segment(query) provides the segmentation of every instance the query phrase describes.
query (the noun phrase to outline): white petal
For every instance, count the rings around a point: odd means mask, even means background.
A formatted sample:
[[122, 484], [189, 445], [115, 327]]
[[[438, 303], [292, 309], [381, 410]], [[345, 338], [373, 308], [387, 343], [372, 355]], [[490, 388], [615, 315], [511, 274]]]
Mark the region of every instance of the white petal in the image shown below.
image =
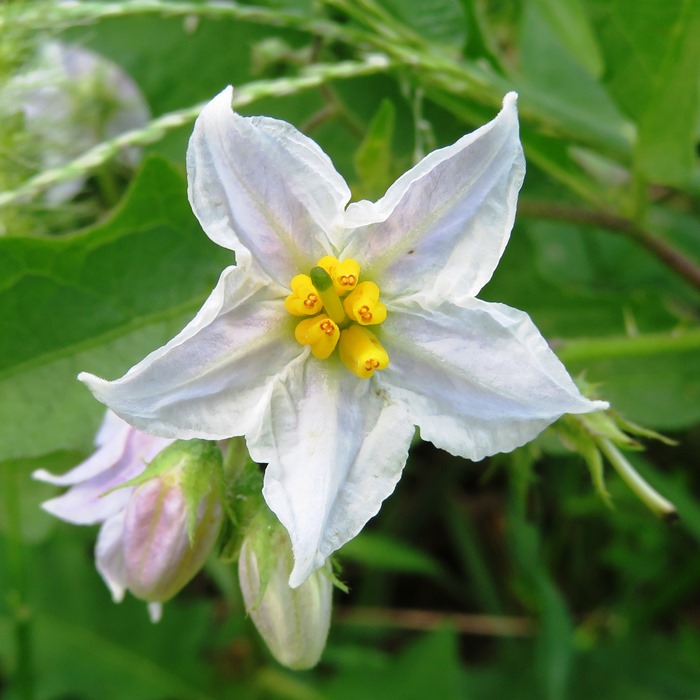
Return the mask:
[[232, 90], [228, 87], [206, 106], [198, 118], [190, 141], [187, 158], [190, 202], [203, 228], [213, 241], [236, 252], [238, 264], [248, 268], [251, 260], [272, 279], [285, 286], [298, 273], [308, 271], [320, 257], [333, 251], [327, 234], [340, 225], [344, 208], [350, 196], [347, 186], [323, 151], [312, 141], [285, 122], [263, 117], [246, 118], [234, 113], [231, 107]]
[[517, 197], [524, 175], [524, 160], [519, 139], [515, 93], [509, 93], [504, 100], [503, 109], [494, 120], [450, 146], [433, 152], [395, 182], [378, 203], [361, 202], [348, 206], [346, 226], [359, 228], [349, 233], [349, 242], [342, 256], [361, 260], [363, 274], [379, 284], [384, 297], [417, 294], [436, 300], [473, 297], [490, 278], [507, 243], [515, 216]]
[[89, 458], [68, 472], [62, 475], [55, 475], [43, 469], [39, 469], [33, 472], [32, 478], [59, 486], [66, 486], [78, 484], [94, 478], [111, 468], [120, 461], [127, 448], [127, 441], [133, 428], [127, 423], [110, 411], [108, 411], [97, 435], [96, 444], [101, 447]]
[[284, 291], [237, 268], [228, 268], [198, 314], [184, 330], [163, 347], [153, 352], [117, 381], [109, 382], [84, 372], [79, 376], [90, 388], [98, 399], [139, 429], [164, 437], [220, 439], [242, 434], [254, 428], [268, 400], [272, 378], [281, 371], [297, 356], [305, 351], [294, 339], [294, 319], [286, 312], [283, 302]]
[[126, 571], [123, 554], [122, 540], [124, 528], [124, 513], [120, 512], [105, 522], [100, 529], [95, 551], [96, 567], [111, 592], [114, 602], [121, 602], [124, 596], [127, 585]]
[[[89, 525], [103, 522], [117, 513], [124, 508], [129, 498], [130, 488], [119, 489], [103, 496], [108, 489], [116, 487], [128, 479], [120, 478], [118, 471], [114, 469], [107, 473], [108, 478], [103, 481], [91, 483], [85, 486], [74, 486], [61, 496], [48, 500], [41, 504], [42, 508], [49, 513], [67, 522], [80, 525]], [[144, 470], [143, 462], [140, 466], [140, 471]], [[118, 474], [118, 478], [114, 478], [114, 474]], [[129, 478], [138, 475], [134, 473]]]
[[156, 437], [138, 431], [108, 410], [97, 436], [97, 442], [101, 445], [92, 456], [64, 475], [56, 476], [42, 469], [35, 471], [32, 476], [37, 479], [60, 486], [72, 486], [65, 494], [42, 503], [42, 508], [58, 518], [76, 524], [93, 524], [105, 521], [125, 506], [131, 489], [121, 489], [107, 493], [143, 472], [144, 466], [172, 441]]
[[118, 416], [108, 409], [106, 412], [95, 439], [95, 444], [99, 446], [106, 446], [120, 440], [124, 442], [131, 426]]
[[263, 424], [264, 435], [248, 436], [252, 459], [269, 462], [265, 475], [264, 495], [268, 504], [288, 531], [292, 542], [295, 564], [289, 580], [290, 586], [297, 587], [316, 569], [323, 565], [329, 555], [358, 533], [369, 519], [377, 513], [383, 500], [391, 494], [405, 464], [408, 448], [414, 429], [403, 409], [387, 402], [371, 381], [360, 380], [330, 359], [323, 362], [311, 358], [291, 370], [286, 381], [277, 382], [273, 390], [270, 412]]
[[548, 346], [526, 313], [499, 304], [492, 304], [472, 299], [463, 308], [447, 303], [428, 313], [416, 305], [402, 310], [392, 309], [382, 327], [381, 340], [390, 355], [390, 365], [375, 377], [391, 399], [404, 404], [421, 431], [421, 437], [454, 454], [476, 460], [495, 453], [509, 451], [531, 440], [548, 425], [565, 413], [583, 413], [606, 408], [606, 403], [589, 401], [581, 395], [561, 363]]

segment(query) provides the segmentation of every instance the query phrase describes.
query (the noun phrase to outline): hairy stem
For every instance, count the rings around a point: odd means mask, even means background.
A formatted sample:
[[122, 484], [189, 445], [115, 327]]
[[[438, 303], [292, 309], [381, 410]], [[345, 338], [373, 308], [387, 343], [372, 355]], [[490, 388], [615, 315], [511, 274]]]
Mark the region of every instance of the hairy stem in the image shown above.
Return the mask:
[[[162, 138], [168, 131], [192, 123], [205, 104], [198, 104], [157, 117], [144, 128], [128, 131], [115, 138], [99, 144], [65, 165], [45, 171], [31, 178], [15, 189], [0, 193], [0, 207], [32, 198], [53, 185], [70, 180], [98, 168], [128, 146], [152, 144]], [[351, 61], [328, 65], [314, 65], [304, 70], [299, 76], [272, 80], [251, 82], [234, 91], [233, 107], [240, 108], [266, 97], [280, 97], [317, 87], [331, 80], [355, 77], [385, 71], [391, 66], [390, 60], [374, 54], [363, 61]]]

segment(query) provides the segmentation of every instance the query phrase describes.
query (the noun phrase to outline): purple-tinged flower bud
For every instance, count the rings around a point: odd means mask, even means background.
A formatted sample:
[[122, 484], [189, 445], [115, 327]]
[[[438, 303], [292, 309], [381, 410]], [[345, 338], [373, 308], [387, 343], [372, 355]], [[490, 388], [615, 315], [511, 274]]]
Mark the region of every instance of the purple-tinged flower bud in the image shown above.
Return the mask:
[[34, 478], [61, 486], [70, 486], [67, 492], [44, 503], [44, 509], [63, 520], [78, 524], [101, 523], [95, 551], [96, 567], [109, 588], [115, 602], [120, 602], [128, 589], [149, 602], [149, 612], [154, 622], [160, 617], [161, 603], [171, 597], [196, 574], [214, 545], [222, 518], [219, 490], [222, 456], [217, 446], [203, 441], [179, 442], [142, 433], [108, 410], [96, 440], [97, 452], [65, 475], [57, 476], [40, 469], [34, 473]]
[[288, 582], [293, 566], [293, 557], [288, 535], [278, 523], [271, 525], [268, 518], [255, 520], [243, 543], [239, 558], [239, 580], [247, 611], [275, 659], [284, 666], [296, 670], [309, 669], [317, 664], [324, 649], [330, 625], [333, 583], [329, 564], [315, 571], [298, 588], [291, 588]]
[[135, 596], [150, 602], [163, 602], [171, 598], [185, 586], [201, 568], [214, 547], [222, 524], [223, 512], [219, 490], [219, 477], [221, 466], [221, 452], [214, 444], [201, 440], [176, 442], [162, 451], [139, 478], [126, 508], [122, 541], [125, 570], [128, 587]]

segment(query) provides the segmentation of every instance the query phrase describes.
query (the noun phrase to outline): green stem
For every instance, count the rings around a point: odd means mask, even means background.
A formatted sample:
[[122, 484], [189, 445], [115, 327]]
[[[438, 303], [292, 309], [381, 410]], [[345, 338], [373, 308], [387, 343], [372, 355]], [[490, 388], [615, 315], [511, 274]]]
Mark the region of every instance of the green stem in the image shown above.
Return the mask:
[[641, 476], [619, 450], [615, 447], [611, 441], [605, 438], [597, 437], [596, 443], [620, 476], [635, 494], [656, 516], [668, 521], [676, 520], [678, 516], [675, 506], [660, 494], [647, 482]]
[[30, 700], [34, 698], [32, 648], [31, 610], [28, 603], [25, 552], [22, 539], [21, 514], [19, 495], [19, 475], [11, 463], [5, 463], [4, 468], [3, 488], [7, 523], [7, 563], [9, 574], [9, 588], [7, 594], [8, 603], [13, 616], [16, 666], [15, 671], [17, 690], [17, 697], [21, 700]]
[[677, 249], [670, 243], [631, 220], [606, 211], [599, 211], [559, 205], [555, 203], [521, 200], [518, 207], [518, 212], [521, 216], [569, 222], [602, 229], [623, 235], [643, 247], [661, 262], [696, 288], [700, 290], [700, 267], [682, 251]]
[[[194, 121], [206, 104], [202, 103], [166, 114], [153, 120], [146, 127], [126, 132], [115, 138], [97, 145], [82, 155], [63, 166], [45, 171], [27, 180], [16, 189], [0, 193], [0, 208], [16, 202], [25, 201], [56, 184], [73, 179], [99, 167], [122, 151], [126, 146], [145, 145], [159, 141], [170, 130], [184, 126]], [[283, 97], [320, 86], [331, 80], [357, 77], [386, 71], [392, 63], [384, 57], [373, 55], [362, 61], [350, 61], [329, 65], [313, 65], [304, 70], [299, 76], [272, 80], [251, 82], [238, 88], [234, 93], [232, 107], [237, 108], [245, 107], [260, 99], [272, 97]]]
[[644, 335], [567, 340], [553, 343], [556, 353], [564, 363], [588, 362], [593, 360], [638, 357], [660, 355], [671, 352], [695, 351], [700, 350], [700, 328], [676, 333], [668, 333], [644, 334]]
[[197, 16], [219, 19], [227, 18], [312, 32], [331, 39], [345, 32], [336, 24], [322, 20], [315, 20], [296, 14], [280, 10], [239, 4], [231, 0], [224, 2], [181, 2], [177, 0], [129, 0], [125, 2], [87, 2], [61, 4], [46, 2], [28, 6], [10, 15], [5, 11], [0, 13], [0, 33], [17, 26], [33, 30], [61, 30], [71, 26], [82, 25], [107, 19], [153, 14], [171, 17]]

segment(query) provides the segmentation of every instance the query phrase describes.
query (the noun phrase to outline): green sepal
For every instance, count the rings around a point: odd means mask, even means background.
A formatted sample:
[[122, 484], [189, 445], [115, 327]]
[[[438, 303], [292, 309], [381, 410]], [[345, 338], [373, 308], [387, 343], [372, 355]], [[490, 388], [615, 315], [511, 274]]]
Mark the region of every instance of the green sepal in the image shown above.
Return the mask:
[[659, 441], [669, 446], [678, 446], [678, 441], [672, 439], [656, 431], [649, 429], [627, 420], [615, 412], [615, 418], [618, 425], [625, 431], [634, 435], [645, 438]]
[[614, 509], [613, 502], [605, 483], [604, 470], [604, 464], [601, 453], [593, 437], [583, 421], [578, 420], [579, 416], [567, 416], [556, 424], [555, 431], [563, 444], [570, 450], [579, 454], [587, 464], [593, 485], [598, 495], [609, 508]]
[[340, 589], [344, 594], [349, 594], [349, 588], [339, 577], [342, 573], [342, 565], [336, 558], [332, 557], [329, 560], [332, 567], [324, 567], [318, 570], [320, 572], [329, 579], [334, 587]]
[[140, 474], [128, 481], [105, 492], [102, 496], [126, 487], [136, 487], [158, 477], [177, 479], [183, 491], [187, 512], [188, 537], [192, 544], [195, 532], [197, 511], [202, 500], [213, 490], [219, 491], [222, 480], [222, 454], [216, 442], [199, 439], [177, 440], [165, 448], [152, 460]]
[[251, 607], [255, 609], [259, 606], [263, 598], [278, 560], [286, 556], [290, 556], [291, 550], [291, 544], [287, 533], [270, 509], [263, 503], [255, 517], [250, 523], [245, 533], [245, 537], [255, 555], [257, 563], [259, 580], [259, 590], [257, 598]]
[[190, 544], [193, 545], [197, 520], [197, 513], [202, 502], [213, 492], [219, 494], [222, 481], [222, 475], [223, 457], [220, 449], [215, 442], [203, 440], [190, 440], [185, 443], [188, 448], [188, 455], [182, 467], [181, 486], [184, 495], [187, 512], [187, 527]]
[[224, 523], [218, 549], [220, 559], [224, 562], [231, 562], [237, 560], [245, 533], [251, 522], [263, 508], [267, 508], [262, 497], [263, 477], [259, 465], [250, 458], [245, 442], [243, 438], [231, 438], [228, 443], [222, 471], [223, 477], [224, 506], [227, 516]]

